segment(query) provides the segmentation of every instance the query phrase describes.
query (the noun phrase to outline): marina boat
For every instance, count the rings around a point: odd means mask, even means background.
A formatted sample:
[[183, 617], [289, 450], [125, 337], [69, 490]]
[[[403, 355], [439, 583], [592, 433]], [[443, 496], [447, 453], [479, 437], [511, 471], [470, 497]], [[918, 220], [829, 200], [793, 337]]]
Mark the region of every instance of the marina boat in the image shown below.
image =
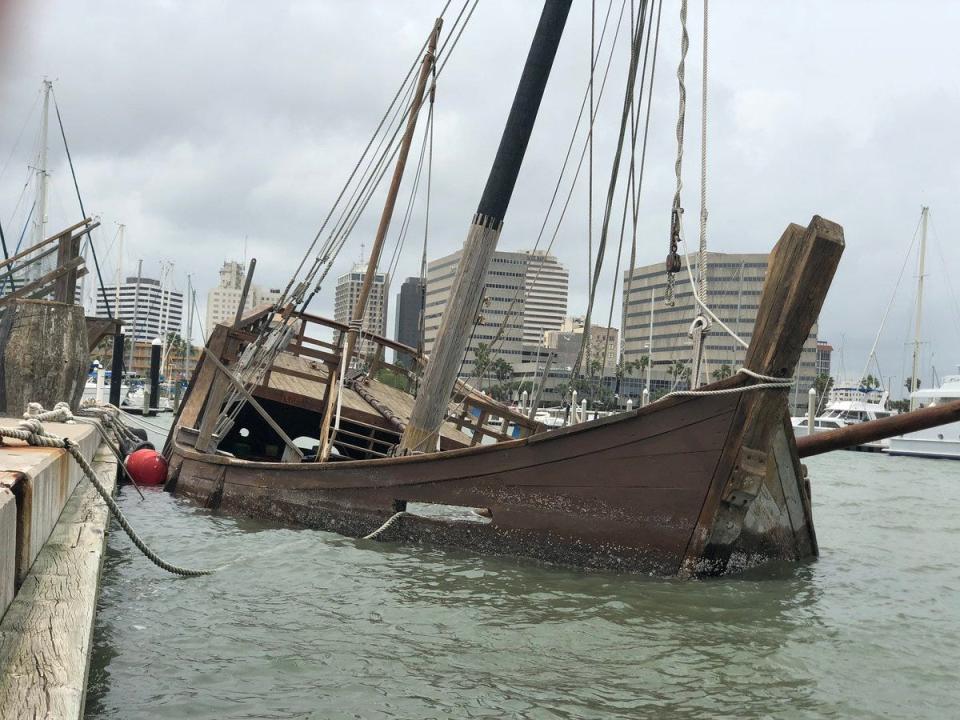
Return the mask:
[[[842, 227], [816, 215], [807, 226], [789, 224], [772, 253], [756, 324], [742, 371], [716, 383], [669, 395], [640, 409], [552, 430], [484, 396], [458, 379], [488, 270], [569, 9], [570, 0], [547, 0], [541, 16], [492, 169], [472, 222], [431, 356], [366, 331], [359, 320], [344, 325], [308, 313], [305, 308], [324, 271], [323, 246], [275, 305], [258, 308], [233, 325], [214, 328], [163, 449], [170, 466], [166, 490], [211, 508], [367, 538], [463, 547], [477, 552], [516, 555], [571, 565], [683, 576], [710, 574], [772, 561], [799, 561], [818, 554], [807, 481], [790, 424], [786, 396], [803, 344], [821, 308], [844, 247]], [[352, 318], [362, 318], [432, 65], [441, 21], [437, 21], [423, 55], [387, 199]], [[644, 39], [641, 21], [632, 46], [620, 135], [622, 144]], [[665, 276], [670, 282], [683, 267], [678, 251], [680, 209], [676, 198]], [[409, 373], [409, 393], [379, 381], [378, 372]], [[397, 350], [415, 359], [411, 371], [384, 362], [384, 350]], [[485, 424], [492, 414], [521, 429], [517, 439]], [[360, 334], [370, 354], [356, 355]], [[608, 188], [608, 208], [617, 183]], [[473, 511], [437, 513], [437, 508]], [[616, 155], [611, 177], [619, 177]], [[318, 336], [332, 330], [332, 341]]]
[[[895, 437], [889, 439], [889, 454], [905, 456], [960, 459], [960, 421]], [[960, 399], [960, 375], [952, 375], [944, 377], [941, 387], [916, 391], [911, 394], [912, 405], [922, 408], [936, 406]]]
[[[813, 433], [835, 430], [856, 424], [888, 417], [896, 412], [887, 408], [888, 392], [879, 388], [865, 387], [858, 382], [845, 382], [834, 386], [830, 391], [824, 413], [815, 417], [813, 428]], [[855, 446], [850, 449], [880, 452], [889, 447], [889, 439], [883, 439]], [[791, 417], [795, 435], [800, 436], [809, 434], [807, 417]]]

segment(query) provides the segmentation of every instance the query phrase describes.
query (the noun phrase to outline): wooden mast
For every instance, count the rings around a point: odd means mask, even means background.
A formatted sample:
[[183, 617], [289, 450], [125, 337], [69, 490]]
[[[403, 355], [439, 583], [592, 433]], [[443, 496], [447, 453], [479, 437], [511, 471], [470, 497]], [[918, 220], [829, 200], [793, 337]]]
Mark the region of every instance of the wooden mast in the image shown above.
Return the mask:
[[436, 448], [437, 432], [446, 415], [449, 400], [467, 344], [484, 288], [486, 274], [495, 252], [502, 225], [563, 31], [572, 0], [546, 0], [526, 61], [493, 166], [463, 248], [451, 296], [444, 311], [440, 326], [409, 421], [399, 447], [402, 453], [432, 451]]
[[339, 391], [340, 380], [348, 369], [363, 321], [367, 303], [377, 270], [384, 242], [389, 228], [426, 87], [434, 62], [438, 38], [443, 22], [442, 18], [437, 18], [428, 41], [427, 49], [423, 58], [416, 88], [412, 99], [404, 135], [401, 142], [397, 161], [369, 259], [366, 268], [362, 285], [353, 309], [344, 347], [335, 370], [329, 376], [325, 410], [321, 426], [320, 440], [321, 444], [317, 457], [317, 461], [325, 461], [329, 456], [331, 445], [330, 426]]

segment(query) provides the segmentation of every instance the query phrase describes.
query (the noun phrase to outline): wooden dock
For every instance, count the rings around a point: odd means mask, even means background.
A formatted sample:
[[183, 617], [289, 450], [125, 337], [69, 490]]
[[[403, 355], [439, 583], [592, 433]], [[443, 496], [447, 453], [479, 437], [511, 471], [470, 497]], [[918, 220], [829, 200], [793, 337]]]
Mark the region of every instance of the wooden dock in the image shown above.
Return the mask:
[[[82, 718], [100, 573], [105, 546], [105, 531], [109, 517], [108, 508], [71, 458], [63, 450], [23, 446], [11, 441], [0, 447], [0, 659], [0, 718]], [[75, 439], [93, 466], [104, 486], [113, 492], [118, 462], [100, 442], [99, 432], [88, 424], [46, 423], [46, 432]], [[0, 425], [16, 425], [16, 420], [0, 418]]]

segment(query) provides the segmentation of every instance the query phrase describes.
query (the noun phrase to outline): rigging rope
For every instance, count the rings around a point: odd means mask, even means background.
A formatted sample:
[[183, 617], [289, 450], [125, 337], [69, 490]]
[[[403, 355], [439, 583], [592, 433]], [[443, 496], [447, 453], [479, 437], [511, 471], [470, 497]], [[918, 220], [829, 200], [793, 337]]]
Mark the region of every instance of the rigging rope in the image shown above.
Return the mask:
[[[707, 140], [708, 66], [708, 0], [704, 0], [702, 63], [701, 145], [700, 210], [699, 246], [697, 260], [698, 284], [694, 292], [703, 304], [707, 301], [707, 206]], [[699, 387], [701, 376], [708, 374], [704, 354], [706, 339], [710, 329], [710, 322], [698, 311], [689, 332], [694, 348], [691, 383], [694, 388]]]
[[681, 26], [681, 55], [677, 72], [679, 95], [678, 118], [676, 126], [677, 150], [675, 165], [676, 187], [672, 206], [669, 251], [666, 261], [667, 279], [664, 304], [670, 307], [674, 305], [674, 294], [675, 274], [681, 270], [681, 261], [678, 251], [680, 239], [680, 219], [683, 211], [681, 203], [683, 146], [686, 103], [685, 72], [685, 61], [689, 45], [689, 38], [686, 25], [688, 0], [681, 0], [680, 14]]
[[[640, 108], [642, 107], [651, 35], [653, 27], [652, 19], [654, 4], [650, 3], [650, 18], [647, 22], [647, 33], [644, 54], [644, 59], [640, 74], [640, 89], [637, 95], [636, 106], [631, 106], [631, 158], [629, 174], [629, 183], [626, 189], [616, 264], [611, 287], [611, 295], [602, 358], [601, 377], [603, 377], [606, 367], [606, 361], [609, 349], [613, 312], [616, 302], [616, 292], [620, 282], [620, 270], [627, 211], [627, 201], [631, 200], [632, 230], [631, 263], [635, 262], [636, 251], [639, 193], [636, 176], [636, 142]], [[648, 100], [648, 112], [652, 99], [652, 76]], [[631, 0], [631, 27], [633, 27], [633, 4]], [[615, 362], [622, 363], [622, 350]], [[624, 307], [623, 315], [625, 327], [626, 308]]]
[[[654, 37], [654, 46], [651, 64], [649, 95], [648, 99], [641, 153], [639, 174], [637, 182], [636, 193], [639, 203], [639, 197], [642, 191], [651, 111], [659, 37], [662, 8], [662, 0], [658, 0], [657, 9], [657, 19]], [[636, 204], [633, 209], [633, 238], [630, 262], [630, 273], [628, 274], [627, 289], [625, 296], [628, 302], [632, 292], [632, 285], [634, 273], [636, 266], [636, 254], [637, 246], [636, 239], [637, 217], [637, 209]], [[626, 319], [627, 303], [625, 303], [622, 323], [626, 328]], [[646, 43], [649, 47], [649, 35]], [[645, 55], [644, 70], [646, 63]]]
[[[530, 254], [534, 255], [538, 250], [557, 197], [570, 157], [587, 103], [589, 87], [584, 92], [580, 109], [553, 193], [536, 240]], [[543, 253], [549, 255], [564, 220], [586, 157], [588, 146], [585, 139], [575, 172], [554, 229], [546, 248]], [[591, 123], [595, 121], [603, 95], [617, 44], [627, 0], [623, 0], [618, 18], [599, 91], [596, 97], [596, 105], [594, 113], [590, 118]], [[511, 300], [502, 322], [490, 344], [491, 351], [495, 350], [502, 341], [507, 324], [514, 314], [514, 308], [522, 293], [522, 288], [518, 288]], [[600, 36], [598, 51], [602, 48], [612, 5], [612, 0], [609, 4]], [[541, 262], [531, 284], [535, 285], [538, 281], [544, 265]]]
[[[53, 97], [55, 110], [64, 145], [65, 151], [78, 201], [83, 218], [87, 217], [84, 207], [73, 163], [55, 93], [51, 84], [51, 93]], [[106, 292], [104, 283], [95, 247], [92, 241], [92, 236], [88, 234], [84, 242], [90, 248], [100, 288], [109, 319], [114, 319], [113, 310]]]
[[[597, 253], [597, 259], [593, 273], [583, 331], [583, 338], [577, 358], [572, 369], [571, 378], [578, 377], [583, 362], [584, 352], [590, 333], [591, 316], [606, 246], [613, 199], [619, 174], [619, 167], [626, 131], [634, 96], [634, 89], [639, 61], [639, 54], [644, 24], [641, 20], [635, 33], [631, 32], [630, 62], [616, 150], [614, 156]], [[642, 0], [640, 17], [644, 19], [646, 12], [647, 0]]]

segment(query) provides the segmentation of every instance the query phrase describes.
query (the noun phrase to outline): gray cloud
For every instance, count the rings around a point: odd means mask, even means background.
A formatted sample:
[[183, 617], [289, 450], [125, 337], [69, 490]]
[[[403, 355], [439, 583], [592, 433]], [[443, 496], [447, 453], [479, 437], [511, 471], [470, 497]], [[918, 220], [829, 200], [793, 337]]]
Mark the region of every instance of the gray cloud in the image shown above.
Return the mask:
[[[157, 272], [161, 259], [172, 259], [181, 288], [189, 271], [202, 290], [214, 284], [221, 260], [242, 255], [245, 236], [262, 284], [281, 285], [311, 238], [422, 41], [441, 2], [294, 2], [284, 3], [64, 2], [23, 3], [5, 15], [0, 71], [0, 164], [6, 160], [45, 74], [57, 79], [56, 86], [88, 210], [102, 214], [104, 226], [97, 239], [109, 275], [117, 259], [108, 253], [118, 220], [128, 225], [127, 269], [141, 256], [148, 272]], [[848, 248], [821, 320], [821, 335], [844, 347], [844, 369], [853, 376], [864, 363], [924, 203], [932, 207], [934, 223], [925, 318], [925, 353], [941, 373], [960, 360], [960, 323], [947, 281], [959, 268], [953, 239], [960, 228], [958, 141], [953, 125], [960, 107], [960, 91], [953, 75], [958, 52], [951, 38], [960, 10], [954, 3], [926, 3], [922, 30], [893, 2], [775, 4], [758, 2], [714, 4], [711, 20], [709, 237], [712, 250], [767, 251], [789, 221], [806, 222], [816, 212], [845, 224]], [[460, 246], [484, 182], [539, 11], [539, 2], [483, 0], [439, 84], [430, 255], [436, 257]], [[528, 248], [539, 230], [587, 79], [589, 3], [575, 4], [501, 239], [503, 248]], [[639, 263], [659, 262], [665, 253], [671, 200], [679, 26], [673, 5], [666, 2], [639, 232]], [[691, 4], [690, 100], [684, 180], [688, 235], [694, 237], [699, 173], [699, 4]], [[581, 183], [554, 250], [572, 270], [572, 310], [586, 305], [586, 187]], [[623, 88], [625, 57], [619, 50], [598, 121], [594, 208], [602, 208]], [[915, 272], [909, 268], [879, 351], [884, 375], [901, 375]], [[17, 231], [8, 222], [30, 162], [37, 116], [35, 111], [17, 151], [0, 178], [0, 217], [9, 236]], [[51, 225], [67, 225], [78, 213], [59, 145], [51, 140]], [[371, 237], [380, 207], [376, 198], [334, 272], [345, 269]], [[397, 275], [417, 273], [423, 211], [418, 207]], [[606, 317], [615, 256], [609, 255], [597, 312]], [[331, 312], [332, 287], [315, 309]]]

